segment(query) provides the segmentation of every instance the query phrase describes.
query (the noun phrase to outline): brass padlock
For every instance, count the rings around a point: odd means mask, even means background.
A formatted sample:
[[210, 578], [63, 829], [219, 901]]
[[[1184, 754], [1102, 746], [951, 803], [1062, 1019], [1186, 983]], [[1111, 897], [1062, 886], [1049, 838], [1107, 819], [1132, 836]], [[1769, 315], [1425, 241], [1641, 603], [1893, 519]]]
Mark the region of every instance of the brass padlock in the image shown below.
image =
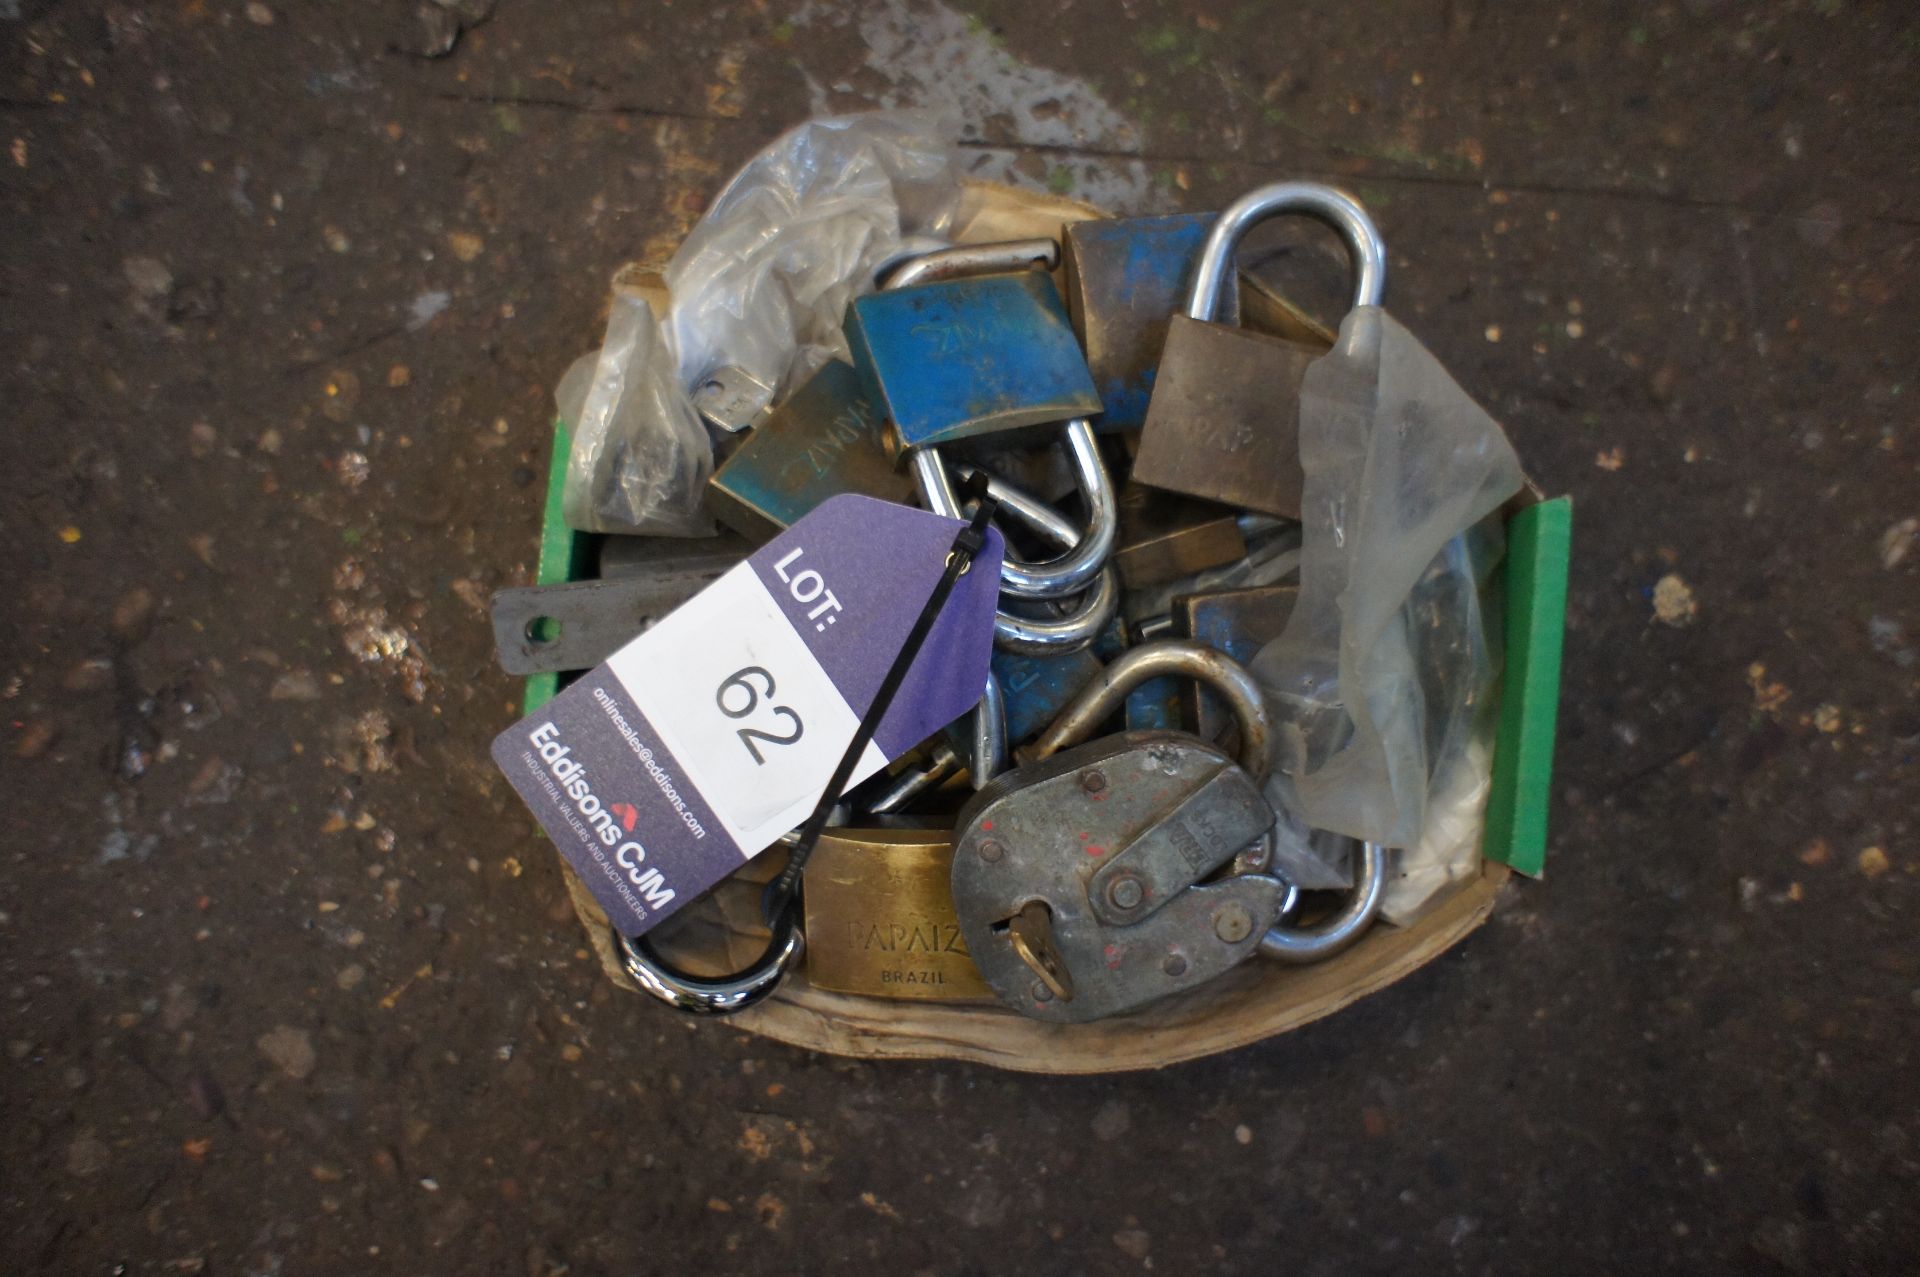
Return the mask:
[[1136, 482], [1127, 484], [1119, 498], [1119, 523], [1113, 562], [1129, 590], [1169, 581], [1242, 558], [1247, 550], [1236, 510], [1160, 490]]
[[1386, 255], [1379, 233], [1360, 204], [1342, 191], [1315, 183], [1280, 183], [1253, 191], [1223, 212], [1210, 233], [1194, 276], [1185, 314], [1172, 317], [1131, 477], [1138, 482], [1268, 514], [1298, 519], [1304, 480], [1299, 457], [1299, 389], [1306, 366], [1323, 352], [1318, 348], [1212, 322], [1233, 272], [1233, 251], [1248, 228], [1266, 218], [1291, 213], [1307, 214], [1333, 225], [1345, 241], [1355, 265], [1354, 306], [1378, 305], [1384, 286]]
[[[1062, 423], [1064, 444], [1088, 508], [1087, 529], [1062, 539], [1054, 535], [1045, 514], [1020, 516], [1063, 548], [1061, 556], [1035, 564], [1009, 551], [1002, 560], [1002, 591], [1020, 598], [1058, 598], [1086, 589], [1078, 607], [1064, 620], [1039, 628], [1002, 609], [996, 616], [996, 639], [1001, 646], [1027, 652], [1068, 650], [1089, 644], [1118, 601], [1118, 585], [1105, 567], [1117, 528], [1118, 514], [1113, 485], [1089, 421], [1081, 416]], [[928, 254], [900, 266], [887, 281], [885, 290], [912, 290], [959, 282], [982, 273], [1052, 265], [1059, 249], [1053, 240], [1038, 239], [961, 247]], [[964, 517], [941, 450], [933, 440], [916, 444], [895, 420], [898, 441], [911, 447], [908, 459], [923, 504], [930, 510], [951, 517]]]
[[837, 828], [824, 831], [807, 865], [803, 894], [806, 944], [803, 970], [813, 988], [839, 993], [917, 1001], [991, 1001], [993, 996], [971, 959], [953, 907], [950, 883], [953, 847], [950, 829], [902, 828]]
[[903, 504], [911, 499], [914, 483], [897, 469], [886, 451], [884, 418], [872, 407], [852, 366], [835, 359], [822, 367], [796, 392], [750, 432], [709, 480], [708, 505], [718, 520], [760, 543], [772, 538], [829, 497], [847, 492]]

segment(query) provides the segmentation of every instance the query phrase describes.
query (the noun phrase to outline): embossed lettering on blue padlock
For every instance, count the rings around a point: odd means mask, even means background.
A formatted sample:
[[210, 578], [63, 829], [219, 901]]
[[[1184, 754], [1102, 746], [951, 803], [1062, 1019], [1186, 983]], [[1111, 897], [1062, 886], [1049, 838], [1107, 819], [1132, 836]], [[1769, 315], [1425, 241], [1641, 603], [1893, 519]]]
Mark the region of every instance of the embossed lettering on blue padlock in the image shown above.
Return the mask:
[[857, 373], [843, 361], [832, 360], [750, 432], [709, 480], [708, 505], [722, 522], [759, 542], [769, 540], [830, 497], [851, 491], [902, 504], [909, 502], [914, 484], [891, 463], [882, 440], [886, 425], [864, 394]]
[[854, 300], [844, 326], [854, 360], [875, 402], [883, 406], [904, 451], [981, 435], [1057, 423], [1099, 412], [1102, 404], [1056, 288], [1045, 273], [1032, 271], [958, 278], [879, 292]]

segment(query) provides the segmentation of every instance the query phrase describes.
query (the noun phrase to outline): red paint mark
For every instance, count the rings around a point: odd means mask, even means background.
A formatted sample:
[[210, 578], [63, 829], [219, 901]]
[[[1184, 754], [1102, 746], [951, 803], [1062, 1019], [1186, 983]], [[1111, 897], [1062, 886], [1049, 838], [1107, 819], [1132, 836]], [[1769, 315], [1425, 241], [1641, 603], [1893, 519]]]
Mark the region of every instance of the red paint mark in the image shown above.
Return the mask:
[[1090, 845], [1085, 848], [1086, 854], [1092, 857], [1097, 857], [1104, 856], [1107, 850], [1104, 846], [1096, 845]]
[[1118, 968], [1124, 955], [1124, 948], [1118, 944], [1110, 944], [1105, 947], [1103, 954], [1107, 965], [1110, 970]]
[[991, 831], [994, 827], [993, 821], [983, 821], [981, 826], [984, 831]]

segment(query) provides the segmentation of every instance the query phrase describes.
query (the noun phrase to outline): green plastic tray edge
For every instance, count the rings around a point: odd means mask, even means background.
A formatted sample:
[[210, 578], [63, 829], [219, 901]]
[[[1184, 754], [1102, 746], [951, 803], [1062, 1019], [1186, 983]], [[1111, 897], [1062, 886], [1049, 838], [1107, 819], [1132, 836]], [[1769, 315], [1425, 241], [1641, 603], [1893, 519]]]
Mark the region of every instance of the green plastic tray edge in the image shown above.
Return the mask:
[[[590, 537], [569, 527], [563, 516], [562, 496], [571, 443], [570, 430], [564, 421], [555, 420], [545, 503], [542, 519], [535, 582], [542, 585], [567, 582], [589, 576], [588, 549]], [[530, 714], [544, 706], [559, 690], [560, 674], [542, 673], [527, 678], [523, 701], [523, 713]]]
[[1571, 543], [1572, 498], [1563, 496], [1523, 510], [1508, 521], [1506, 567], [1506, 633], [1502, 699], [1482, 855], [1535, 878], [1544, 871], [1555, 733], [1562, 663]]

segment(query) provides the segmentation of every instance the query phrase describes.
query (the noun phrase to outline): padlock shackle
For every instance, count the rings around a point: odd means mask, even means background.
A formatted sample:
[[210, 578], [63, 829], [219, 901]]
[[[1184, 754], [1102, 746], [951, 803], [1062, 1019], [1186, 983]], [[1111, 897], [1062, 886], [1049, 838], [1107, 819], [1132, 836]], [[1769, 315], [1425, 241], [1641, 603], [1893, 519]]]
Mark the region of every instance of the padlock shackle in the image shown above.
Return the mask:
[[[1032, 655], [1046, 655], [1076, 650], [1092, 642], [1118, 605], [1120, 590], [1117, 572], [1110, 563], [1102, 566], [1077, 605], [1066, 616], [1051, 620], [1029, 618], [998, 611], [995, 618], [996, 644], [1005, 650]], [[1053, 507], [1012, 484], [981, 471], [969, 471], [969, 477], [976, 473], [985, 477], [989, 494], [999, 501], [1000, 506], [1043, 537], [1060, 545], [1072, 545], [1079, 534], [1073, 523]]]
[[903, 237], [893, 251], [882, 258], [874, 267], [872, 277], [876, 288], [882, 287], [896, 270], [903, 264], [935, 252], [943, 251], [953, 247], [952, 241], [930, 234]]
[[1306, 929], [1275, 925], [1259, 941], [1259, 952], [1264, 956], [1289, 964], [1304, 964], [1323, 960], [1349, 947], [1365, 933], [1377, 915], [1384, 896], [1386, 881], [1386, 853], [1378, 843], [1362, 842], [1355, 883], [1338, 912]]
[[1206, 684], [1227, 702], [1239, 725], [1241, 737], [1240, 765], [1257, 784], [1264, 783], [1270, 767], [1271, 726], [1259, 684], [1246, 669], [1217, 649], [1190, 640], [1162, 640], [1131, 648], [1107, 665], [1101, 674], [1066, 707], [1021, 756], [1023, 762], [1037, 762], [1086, 738], [1123, 705], [1128, 694], [1149, 679], [1168, 675], [1194, 678]]
[[959, 277], [1016, 272], [1038, 266], [1050, 272], [1057, 267], [1060, 251], [1058, 240], [1037, 237], [1003, 242], [964, 244], [940, 249], [914, 257], [896, 266], [886, 277], [880, 288], [890, 290]]
[[1186, 314], [1195, 319], [1212, 322], [1217, 319], [1234, 278], [1236, 248], [1252, 226], [1276, 216], [1295, 214], [1310, 216], [1332, 227], [1345, 242], [1354, 270], [1353, 307], [1378, 305], [1384, 293], [1387, 258], [1383, 239], [1368, 213], [1356, 199], [1335, 187], [1313, 182], [1282, 182], [1260, 187], [1242, 196], [1220, 214], [1202, 246], [1188, 295]]
[[987, 677], [982, 699], [976, 707], [971, 726], [967, 767], [972, 787], [977, 791], [987, 784], [1006, 767], [1009, 742], [1004, 694], [995, 675], [990, 672]]
[[799, 957], [804, 942], [793, 909], [787, 909], [775, 921], [767, 949], [757, 961], [745, 971], [718, 977], [700, 977], [677, 969], [654, 953], [646, 940], [617, 934], [616, 938], [625, 971], [645, 992], [680, 1010], [699, 1015], [723, 1015], [750, 1007], [772, 993]]
[[[1087, 588], [1110, 556], [1118, 528], [1117, 495], [1090, 423], [1083, 418], [1069, 421], [1064, 428], [1068, 454], [1090, 512], [1085, 533], [1061, 521], [1071, 539], [1049, 538], [1068, 548], [1066, 553], [1054, 559], [1031, 563], [1007, 551], [1002, 560], [1002, 593], [1024, 598], [1061, 598]], [[908, 460], [924, 504], [929, 510], [947, 517], [963, 517], [960, 502], [940, 449], [925, 446], [914, 451]], [[974, 474], [974, 467], [959, 466], [963, 479]], [[1025, 496], [1002, 501], [1011, 508]], [[1035, 527], [1032, 517], [1024, 520]]]

